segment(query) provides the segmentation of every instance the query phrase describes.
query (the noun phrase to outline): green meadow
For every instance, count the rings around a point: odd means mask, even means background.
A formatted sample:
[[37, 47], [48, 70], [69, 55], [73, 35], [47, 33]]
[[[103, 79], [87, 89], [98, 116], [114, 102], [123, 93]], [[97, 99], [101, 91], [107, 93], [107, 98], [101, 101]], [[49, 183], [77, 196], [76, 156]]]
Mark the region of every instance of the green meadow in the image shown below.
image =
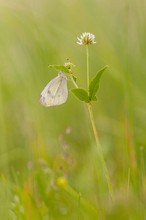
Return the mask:
[[[146, 220], [146, 2], [142, 0], [125, 0], [121, 1], [111, 0], [73, 0], [35, 0], [0, 0], [0, 220]], [[39, 98], [43, 89], [49, 81], [57, 76], [58, 71], [47, 68], [50, 64], [64, 65], [68, 58], [75, 66], [73, 71], [81, 88], [86, 89], [86, 46], [77, 44], [77, 39], [83, 32], [89, 32], [95, 35], [96, 44], [89, 46], [90, 79], [94, 77], [97, 71], [108, 65], [100, 80], [100, 85], [97, 97], [97, 102], [93, 102], [93, 113], [102, 151], [102, 159], [100, 158], [92, 128], [86, 104], [77, 99], [71, 91], [74, 87], [71, 80], [67, 80], [69, 94], [66, 103], [46, 108], [39, 103]], [[103, 164], [107, 168], [106, 173]]]

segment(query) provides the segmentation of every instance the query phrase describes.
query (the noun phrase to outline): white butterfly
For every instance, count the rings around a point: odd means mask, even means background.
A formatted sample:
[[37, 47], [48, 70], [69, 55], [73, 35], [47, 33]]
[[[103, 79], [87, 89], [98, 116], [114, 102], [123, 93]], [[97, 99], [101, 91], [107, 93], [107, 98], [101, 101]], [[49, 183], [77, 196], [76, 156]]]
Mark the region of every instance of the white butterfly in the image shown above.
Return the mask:
[[48, 83], [44, 89], [41, 94], [40, 101], [41, 104], [46, 107], [51, 106], [61, 105], [62, 104], [66, 102], [68, 95], [67, 82], [67, 78], [65, 74], [64, 75], [61, 71], [57, 74], [59, 75], [53, 79]]

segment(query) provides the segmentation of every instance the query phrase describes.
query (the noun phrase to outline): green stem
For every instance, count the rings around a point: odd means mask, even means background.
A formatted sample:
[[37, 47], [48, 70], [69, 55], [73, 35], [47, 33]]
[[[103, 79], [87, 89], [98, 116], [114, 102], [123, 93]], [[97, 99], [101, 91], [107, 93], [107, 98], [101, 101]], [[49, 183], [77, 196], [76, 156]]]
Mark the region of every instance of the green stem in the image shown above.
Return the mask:
[[[105, 161], [103, 155], [101, 146], [99, 140], [98, 133], [96, 128], [95, 121], [93, 113], [92, 104], [90, 103], [88, 103], [88, 107], [90, 118], [90, 122], [91, 120], [92, 127], [96, 142], [98, 153], [101, 160], [102, 165], [104, 170], [104, 172], [107, 182], [110, 195], [113, 200], [113, 191], [109, 176]], [[89, 53], [88, 46], [87, 44], [86, 48], [87, 70], [87, 88], [89, 89], [90, 78], [89, 75]]]
[[72, 75], [71, 76], [71, 80], [75, 87], [78, 88], [78, 86], [74, 79]]
[[[113, 190], [109, 175], [103, 155], [101, 146], [99, 140], [98, 133], [96, 128], [95, 121], [93, 113], [92, 104], [90, 103], [87, 104], [88, 107], [90, 118], [91, 123], [95, 139], [97, 147], [98, 154], [100, 158], [101, 162], [104, 172], [107, 182], [108, 186], [108, 188], [111, 199], [113, 199]], [[89, 88], [89, 79], [90, 81], [89, 74], [89, 55], [88, 46], [87, 44], [86, 49], [87, 66], [87, 88]], [[71, 79], [75, 87], [78, 88], [78, 86], [74, 79], [72, 75], [71, 74]]]
[[107, 182], [110, 195], [111, 199], [113, 199], [113, 190], [109, 175], [108, 170], [106, 166], [106, 165], [103, 155], [101, 145], [99, 141], [99, 139], [95, 123], [95, 121], [93, 113], [92, 104], [90, 103], [89, 102], [88, 107], [90, 118], [91, 123], [94, 135], [96, 141], [97, 149], [99, 156], [101, 160], [102, 165], [104, 170], [104, 172]]
[[89, 88], [89, 84], [90, 80], [89, 75], [89, 54], [88, 45], [86, 45], [86, 56], [87, 70], [87, 88]]
[[131, 180], [135, 190], [139, 192], [140, 192], [141, 188], [141, 176], [140, 157], [140, 153], [139, 148], [137, 144], [136, 136], [135, 131], [135, 127], [134, 108], [135, 108], [133, 100], [133, 96], [132, 91], [133, 91], [131, 86], [132, 84], [132, 80], [130, 71], [130, 67], [129, 62], [132, 56], [131, 57], [133, 51], [130, 51], [131, 45], [131, 21], [132, 21], [130, 16], [131, 14], [131, 8], [128, 0], [126, 7], [127, 9], [126, 13], [127, 19], [127, 38], [125, 43], [127, 43], [126, 48], [127, 48], [126, 61], [127, 62], [126, 69], [125, 80], [124, 84], [125, 88], [126, 106], [126, 110], [127, 130], [127, 145], [129, 153], [130, 164], [131, 168]]

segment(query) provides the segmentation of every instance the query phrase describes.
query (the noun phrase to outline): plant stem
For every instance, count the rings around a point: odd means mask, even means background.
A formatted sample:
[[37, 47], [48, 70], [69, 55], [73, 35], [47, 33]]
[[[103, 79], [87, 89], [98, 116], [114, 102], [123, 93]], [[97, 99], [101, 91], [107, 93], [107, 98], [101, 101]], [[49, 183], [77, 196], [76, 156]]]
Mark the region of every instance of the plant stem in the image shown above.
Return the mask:
[[78, 88], [78, 86], [74, 79], [73, 78], [72, 74], [71, 76], [71, 80], [75, 87]]
[[[89, 112], [91, 124], [92, 126], [93, 132], [95, 139], [97, 147], [97, 151], [100, 158], [101, 162], [104, 172], [104, 174], [106, 178], [109, 192], [111, 199], [113, 199], [113, 190], [109, 175], [103, 155], [102, 150], [99, 139], [98, 134], [95, 123], [94, 115], [93, 114], [92, 104], [91, 102], [87, 104], [87, 105]], [[86, 51], [87, 67], [87, 88], [89, 88], [89, 81], [90, 83], [89, 78], [90, 80], [89, 75], [89, 57], [88, 44], [86, 47]], [[72, 75], [71, 74], [71, 78], [72, 82], [77, 89], [78, 87], [78, 86], [74, 79]]]
[[87, 88], [89, 88], [89, 80], [90, 82], [89, 73], [89, 54], [88, 45], [86, 45], [86, 56], [87, 70]]
[[[87, 104], [89, 112], [91, 124], [92, 124], [92, 127], [96, 142], [97, 148], [98, 153], [101, 160], [102, 165], [104, 172], [107, 182], [110, 196], [111, 196], [111, 199], [113, 199], [113, 191], [112, 186], [111, 184], [109, 175], [103, 155], [101, 146], [99, 140], [98, 133], [96, 128], [94, 116], [93, 113], [92, 104], [91, 102]], [[87, 89], [89, 90], [90, 77], [89, 76], [89, 55], [88, 46], [87, 44], [86, 48], [87, 70]]]
[[88, 107], [90, 118], [91, 123], [94, 135], [96, 141], [97, 149], [99, 156], [100, 157], [104, 172], [107, 182], [108, 186], [109, 192], [111, 199], [113, 199], [113, 191], [109, 175], [108, 170], [106, 166], [106, 165], [103, 155], [101, 146], [98, 135], [95, 123], [95, 121], [93, 113], [92, 104], [90, 103], [86, 104], [88, 105]]

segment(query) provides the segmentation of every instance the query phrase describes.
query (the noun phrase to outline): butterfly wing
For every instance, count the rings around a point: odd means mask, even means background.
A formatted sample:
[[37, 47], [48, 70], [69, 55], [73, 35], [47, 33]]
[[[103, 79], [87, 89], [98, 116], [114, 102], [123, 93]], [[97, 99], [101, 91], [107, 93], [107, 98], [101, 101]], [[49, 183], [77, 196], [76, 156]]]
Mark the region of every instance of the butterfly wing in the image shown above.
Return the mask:
[[68, 95], [67, 83], [67, 79], [65, 75], [61, 72], [59, 72], [58, 76], [53, 79], [48, 83], [44, 89], [41, 94], [40, 101], [41, 104], [47, 107], [50, 106], [60, 105], [66, 102]]

